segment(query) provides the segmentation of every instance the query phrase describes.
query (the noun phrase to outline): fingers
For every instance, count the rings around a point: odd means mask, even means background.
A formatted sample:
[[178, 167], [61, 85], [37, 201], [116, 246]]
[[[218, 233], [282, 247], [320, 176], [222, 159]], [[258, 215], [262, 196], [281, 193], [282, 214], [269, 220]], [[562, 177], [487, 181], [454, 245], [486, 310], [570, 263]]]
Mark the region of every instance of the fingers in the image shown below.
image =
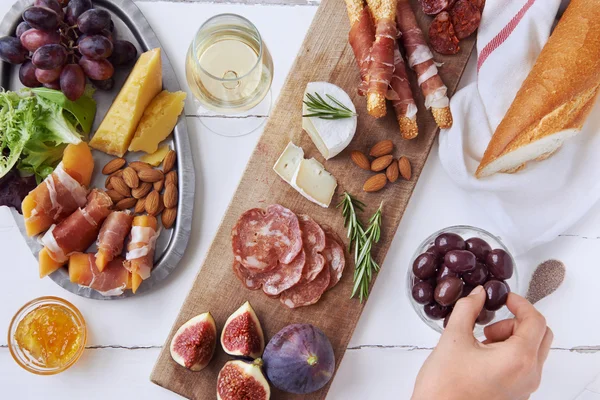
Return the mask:
[[482, 286], [478, 286], [466, 297], [457, 302], [453, 310], [445, 332], [458, 334], [461, 335], [468, 335], [469, 339], [473, 337], [473, 329], [476, 320], [483, 307], [485, 300], [485, 294]]
[[506, 305], [515, 316], [516, 322], [513, 334], [515, 336], [525, 340], [531, 347], [537, 350], [540, 346], [547, 328], [545, 319], [541, 313], [539, 313], [531, 303], [522, 297], [516, 294], [511, 292], [508, 297]]
[[486, 339], [483, 343], [487, 344], [505, 341], [512, 336], [515, 327], [516, 321], [515, 319], [505, 319], [497, 322], [484, 328], [484, 332]]
[[553, 341], [554, 336], [552, 330], [549, 328], [547, 328], [540, 347], [538, 354], [538, 360], [541, 367], [545, 362], [549, 354], [551, 345]]

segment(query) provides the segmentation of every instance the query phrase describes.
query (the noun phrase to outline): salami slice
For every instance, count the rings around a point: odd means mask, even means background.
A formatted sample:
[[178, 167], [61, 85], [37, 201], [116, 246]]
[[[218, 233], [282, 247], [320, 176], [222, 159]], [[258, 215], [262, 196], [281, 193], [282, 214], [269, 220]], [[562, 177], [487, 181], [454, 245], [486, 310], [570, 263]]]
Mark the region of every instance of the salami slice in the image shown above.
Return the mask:
[[328, 287], [330, 279], [330, 273], [329, 268], [323, 268], [322, 270], [313, 281], [309, 282], [300, 283], [289, 289], [281, 293], [280, 302], [289, 308], [295, 308], [315, 304], [321, 297]]
[[450, 11], [451, 20], [456, 36], [460, 40], [465, 39], [477, 30], [481, 21], [481, 12], [477, 5], [474, 4], [472, 0], [457, 0], [455, 4]]
[[245, 287], [251, 290], [259, 290], [262, 286], [262, 281], [259, 280], [240, 263], [234, 260], [232, 268], [234, 273], [239, 280], [243, 283]]
[[485, 0], [470, 0], [471, 2], [472, 3], [478, 8], [481, 13], [483, 13], [484, 8], [485, 4]]
[[456, 36], [452, 23], [450, 14], [445, 11], [437, 15], [436, 17], [432, 22], [429, 29], [429, 39], [432, 47], [437, 53], [448, 55], [456, 54], [460, 49], [458, 44], [459, 40]]
[[275, 296], [297, 284], [301, 280], [306, 258], [304, 250], [289, 264], [280, 264], [273, 270], [266, 272], [253, 273], [238, 262], [234, 261], [233, 269], [235, 274], [246, 287], [251, 290], [256, 290], [262, 288], [265, 293], [270, 296]]
[[265, 211], [259, 208], [251, 209], [242, 214], [232, 231], [232, 246], [235, 259], [251, 272], [263, 272], [275, 269], [279, 263], [286, 264], [291, 263], [302, 249], [302, 236], [297, 216], [290, 210], [279, 205], [269, 205]]
[[420, 0], [420, 1], [424, 14], [435, 15], [443, 11], [447, 10], [454, 4], [455, 0]]
[[328, 268], [330, 272], [330, 280], [328, 286], [328, 290], [335, 286], [338, 283], [342, 276], [345, 265], [345, 258], [344, 245], [340, 238], [333, 230], [333, 229], [327, 226], [322, 226], [325, 233], [326, 241], [325, 249], [321, 252], [326, 261], [326, 268]]
[[325, 248], [326, 241], [325, 234], [322, 228], [308, 215], [299, 215], [298, 217], [302, 234], [302, 241], [305, 253], [306, 253], [306, 263], [304, 268], [303, 277], [303, 282], [309, 282], [315, 279], [325, 266], [325, 257], [319, 253]]

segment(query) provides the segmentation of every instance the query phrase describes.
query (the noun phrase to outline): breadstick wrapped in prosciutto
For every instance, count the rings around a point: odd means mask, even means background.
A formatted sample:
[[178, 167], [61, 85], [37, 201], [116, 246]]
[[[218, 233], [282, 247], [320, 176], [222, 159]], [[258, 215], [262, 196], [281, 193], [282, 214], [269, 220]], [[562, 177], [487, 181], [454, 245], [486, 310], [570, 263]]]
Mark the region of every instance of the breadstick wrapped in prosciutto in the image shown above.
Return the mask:
[[386, 100], [394, 69], [394, 50], [396, 46], [397, 31], [395, 19], [396, 15], [396, 0], [367, 0], [368, 6], [375, 21], [376, 27], [375, 39], [371, 51], [368, 75], [367, 106], [368, 113], [374, 117], [378, 118], [383, 117], [386, 113]]
[[361, 82], [358, 88], [358, 95], [365, 96], [368, 86], [368, 78], [371, 48], [375, 40], [375, 30], [372, 18], [368, 9], [364, 5], [363, 0], [346, 0], [347, 11], [351, 27], [349, 34], [349, 42], [353, 50], [355, 58], [360, 70]]
[[84, 208], [79, 208], [64, 220], [57, 225], [53, 225], [46, 233], [41, 240], [44, 247], [39, 254], [39, 267], [40, 277], [43, 277], [55, 271], [62, 266], [69, 260], [69, 256], [76, 252], [83, 252], [96, 240], [102, 223], [109, 214], [113, 203], [109, 196], [104, 192], [94, 188], [87, 197], [87, 203]]
[[83, 186], [89, 185], [94, 164], [91, 152], [88, 146], [84, 141], [76, 145], [71, 143], [65, 148], [62, 161], [51, 174], [39, 185], [26, 196], [22, 203], [22, 208], [26, 231], [28, 236], [33, 236], [45, 231], [53, 224], [61, 222], [78, 208], [86, 204], [87, 189]]
[[95, 263], [99, 271], [102, 272], [104, 268], [109, 262], [122, 253], [125, 244], [125, 240], [131, 229], [133, 219], [133, 215], [128, 211], [113, 211], [106, 219], [101, 227], [97, 242], [98, 249], [96, 255]]
[[396, 43], [394, 51], [394, 71], [391, 82], [388, 96], [392, 101], [402, 136], [405, 139], [414, 139], [418, 134], [418, 129], [416, 117], [417, 112], [417, 108], [407, 75], [406, 66], [403, 58]]
[[104, 296], [118, 296], [123, 294], [124, 290], [131, 288], [131, 275], [128, 270], [124, 267], [124, 258], [119, 256], [111, 260], [105, 267], [103, 271], [99, 271], [96, 265], [95, 255], [91, 253], [73, 253], [69, 259], [69, 277], [71, 282], [79, 284], [80, 286], [89, 287], [97, 291]]
[[400, 39], [405, 48], [408, 60], [408, 65], [416, 72], [418, 79], [418, 83], [425, 97], [425, 105], [427, 109], [430, 109], [437, 125], [441, 128], [448, 128], [452, 126], [453, 119], [449, 106], [449, 99], [447, 95], [447, 89], [440, 77], [431, 51], [427, 43], [423, 33], [419, 27], [414, 13], [411, 7], [409, 0], [398, 0], [396, 18], [401, 35]]
[[131, 238], [127, 248], [125, 267], [132, 273], [132, 291], [135, 293], [142, 281], [150, 277], [152, 269], [154, 265], [154, 256], [156, 241], [159, 235], [156, 218], [149, 215], [143, 215], [141, 216], [136, 216], [133, 220], [130, 236]]

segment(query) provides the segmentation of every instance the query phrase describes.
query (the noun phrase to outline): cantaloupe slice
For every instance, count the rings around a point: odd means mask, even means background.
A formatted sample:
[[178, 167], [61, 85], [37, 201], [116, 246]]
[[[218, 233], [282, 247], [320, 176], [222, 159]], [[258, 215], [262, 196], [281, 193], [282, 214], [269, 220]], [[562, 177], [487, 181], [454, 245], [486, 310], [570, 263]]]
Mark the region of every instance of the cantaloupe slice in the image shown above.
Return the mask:
[[128, 78], [90, 142], [90, 146], [106, 153], [120, 157], [125, 154], [145, 109], [156, 95], [162, 90], [161, 54], [160, 47], [146, 52], [140, 56]]
[[51, 258], [48, 250], [44, 247], [40, 252], [38, 256], [39, 262], [39, 275], [41, 279], [48, 275], [54, 272], [64, 265], [64, 263], [60, 263]]
[[87, 143], [81, 142], [78, 144], [69, 144], [65, 149], [62, 160], [63, 169], [72, 177], [84, 186], [89, 186], [90, 184], [94, 166], [94, 162], [91, 151]]
[[133, 293], [135, 294], [137, 291], [137, 290], [143, 281], [143, 280], [140, 275], [134, 272], [134, 273], [131, 274], [131, 288]]
[[88, 286], [91, 282], [93, 278], [92, 271], [89, 266], [90, 260], [90, 254], [82, 253], [75, 253], [70, 256], [68, 269], [69, 271], [69, 278], [72, 283], [76, 283], [84, 286]]
[[135, 134], [129, 146], [129, 151], [142, 151], [150, 154], [156, 152], [158, 148], [158, 144], [162, 141], [172, 132], [183, 109], [186, 96], [185, 92], [180, 91], [172, 93], [164, 90], [153, 99], [144, 112], [135, 132]]

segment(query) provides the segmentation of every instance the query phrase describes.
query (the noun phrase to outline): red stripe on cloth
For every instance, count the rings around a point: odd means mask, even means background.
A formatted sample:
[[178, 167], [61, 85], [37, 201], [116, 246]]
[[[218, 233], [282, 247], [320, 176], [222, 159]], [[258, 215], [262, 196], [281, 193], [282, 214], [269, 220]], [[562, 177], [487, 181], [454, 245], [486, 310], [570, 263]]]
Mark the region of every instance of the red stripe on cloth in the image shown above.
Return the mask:
[[511, 34], [518, 25], [527, 11], [534, 4], [536, 0], [528, 0], [527, 2], [511, 20], [482, 50], [478, 60], [477, 67], [477, 71], [479, 71], [481, 67], [487, 59]]

